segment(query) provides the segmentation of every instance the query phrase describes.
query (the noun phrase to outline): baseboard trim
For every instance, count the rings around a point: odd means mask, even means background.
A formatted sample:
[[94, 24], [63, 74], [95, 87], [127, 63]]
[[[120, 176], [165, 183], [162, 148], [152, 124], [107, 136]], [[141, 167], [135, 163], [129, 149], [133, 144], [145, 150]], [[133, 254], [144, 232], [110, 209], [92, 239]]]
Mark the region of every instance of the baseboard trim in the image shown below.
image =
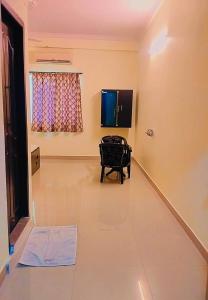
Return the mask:
[[168, 208], [180, 224], [186, 233], [195, 245], [201, 254], [208, 263], [208, 252], [207, 250], [191, 229], [186, 223], [177, 211], [172, 205], [169, 201], [160, 190], [145, 170], [137, 161], [134, 157], [133, 160], [137, 165], [149, 182], [159, 195], [160, 197], [164, 202]]
[[1, 270], [0, 275], [0, 288], [6, 276], [6, 266]]
[[94, 160], [99, 160], [99, 156], [58, 156], [48, 155], [50, 156], [46, 155], [41, 155], [41, 159], [61, 159], [66, 160], [64, 159], [73, 160], [91, 160], [89, 159]]

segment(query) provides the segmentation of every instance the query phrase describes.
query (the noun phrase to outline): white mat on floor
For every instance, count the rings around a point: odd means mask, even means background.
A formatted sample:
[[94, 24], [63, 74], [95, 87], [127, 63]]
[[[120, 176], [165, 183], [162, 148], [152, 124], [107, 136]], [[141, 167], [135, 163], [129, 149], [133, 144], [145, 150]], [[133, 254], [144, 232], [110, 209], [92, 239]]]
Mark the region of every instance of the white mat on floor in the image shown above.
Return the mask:
[[21, 264], [31, 266], [66, 266], [75, 264], [76, 260], [77, 236], [77, 228], [76, 224], [71, 226], [66, 226], [44, 227], [34, 227], [30, 234], [22, 255], [19, 262]]

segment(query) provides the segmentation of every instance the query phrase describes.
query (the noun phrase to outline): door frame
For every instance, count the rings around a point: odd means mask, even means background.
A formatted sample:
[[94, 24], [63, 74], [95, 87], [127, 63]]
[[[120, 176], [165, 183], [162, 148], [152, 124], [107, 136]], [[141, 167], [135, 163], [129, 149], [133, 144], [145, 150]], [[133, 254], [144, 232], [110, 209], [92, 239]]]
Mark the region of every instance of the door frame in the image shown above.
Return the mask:
[[[28, 118], [27, 109], [26, 90], [25, 85], [26, 79], [25, 56], [24, 54], [25, 50], [25, 28], [24, 23], [8, 4], [4, 1], [0, 0], [0, 5], [1, 21], [2, 23], [2, 9], [3, 13], [8, 15], [8, 18], [12, 18], [10, 19], [19, 26], [20, 30], [19, 30], [21, 37], [21, 41], [22, 45], [19, 47], [22, 47], [21, 52], [21, 66], [20, 70], [17, 70], [17, 74], [20, 74], [21, 80], [21, 86], [17, 88], [17, 92], [16, 97], [21, 98], [21, 102], [23, 106], [21, 110], [21, 114], [23, 114], [24, 118], [20, 132], [20, 136], [24, 137], [23, 138], [23, 157], [25, 158], [23, 166], [24, 171], [22, 171], [23, 173], [21, 181], [21, 185], [23, 188], [23, 201], [21, 201], [21, 209], [20, 207], [22, 217], [29, 217], [29, 170], [28, 147], [28, 129], [27, 116]], [[13, 86], [18, 85], [16, 79]], [[6, 159], [7, 159], [5, 155], [5, 169], [6, 167]], [[9, 221], [8, 223], [8, 229], [9, 227]], [[21, 130], [22, 130], [22, 136], [21, 134]], [[9, 232], [10, 237], [11, 232]], [[5, 135], [4, 140], [5, 142]]]

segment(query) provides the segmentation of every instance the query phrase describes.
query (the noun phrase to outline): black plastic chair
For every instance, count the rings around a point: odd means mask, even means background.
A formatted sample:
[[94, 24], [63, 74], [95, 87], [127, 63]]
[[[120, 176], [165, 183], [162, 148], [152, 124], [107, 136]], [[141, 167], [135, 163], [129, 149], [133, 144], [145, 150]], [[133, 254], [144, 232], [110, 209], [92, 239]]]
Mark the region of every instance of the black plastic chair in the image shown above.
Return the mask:
[[[131, 165], [131, 148], [127, 143], [125, 139], [125, 138], [118, 136], [107, 136], [103, 137], [99, 146], [100, 148], [101, 162], [102, 170], [101, 168], [101, 173], [100, 182], [103, 182], [104, 176], [108, 176], [110, 174], [115, 171], [119, 173], [120, 175], [120, 179], [122, 185], [125, 175], [123, 171], [123, 168], [127, 167], [128, 172], [128, 176], [130, 179]], [[105, 173], [105, 168], [111, 168], [111, 169], [106, 175]]]
[[125, 138], [121, 136], [117, 136], [113, 135], [114, 136], [104, 136], [101, 141], [101, 143], [110, 143], [123, 144], [127, 145], [127, 142]]

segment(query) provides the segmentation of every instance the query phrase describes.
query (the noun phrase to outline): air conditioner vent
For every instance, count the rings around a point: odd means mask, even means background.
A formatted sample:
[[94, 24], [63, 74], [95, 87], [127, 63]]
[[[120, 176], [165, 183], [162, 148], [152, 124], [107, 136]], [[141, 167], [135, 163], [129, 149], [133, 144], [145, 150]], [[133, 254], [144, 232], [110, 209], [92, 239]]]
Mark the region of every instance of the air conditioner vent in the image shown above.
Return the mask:
[[46, 63], [61, 64], [71, 64], [71, 61], [70, 60], [58, 59], [37, 59], [36, 62], [39, 63]]

